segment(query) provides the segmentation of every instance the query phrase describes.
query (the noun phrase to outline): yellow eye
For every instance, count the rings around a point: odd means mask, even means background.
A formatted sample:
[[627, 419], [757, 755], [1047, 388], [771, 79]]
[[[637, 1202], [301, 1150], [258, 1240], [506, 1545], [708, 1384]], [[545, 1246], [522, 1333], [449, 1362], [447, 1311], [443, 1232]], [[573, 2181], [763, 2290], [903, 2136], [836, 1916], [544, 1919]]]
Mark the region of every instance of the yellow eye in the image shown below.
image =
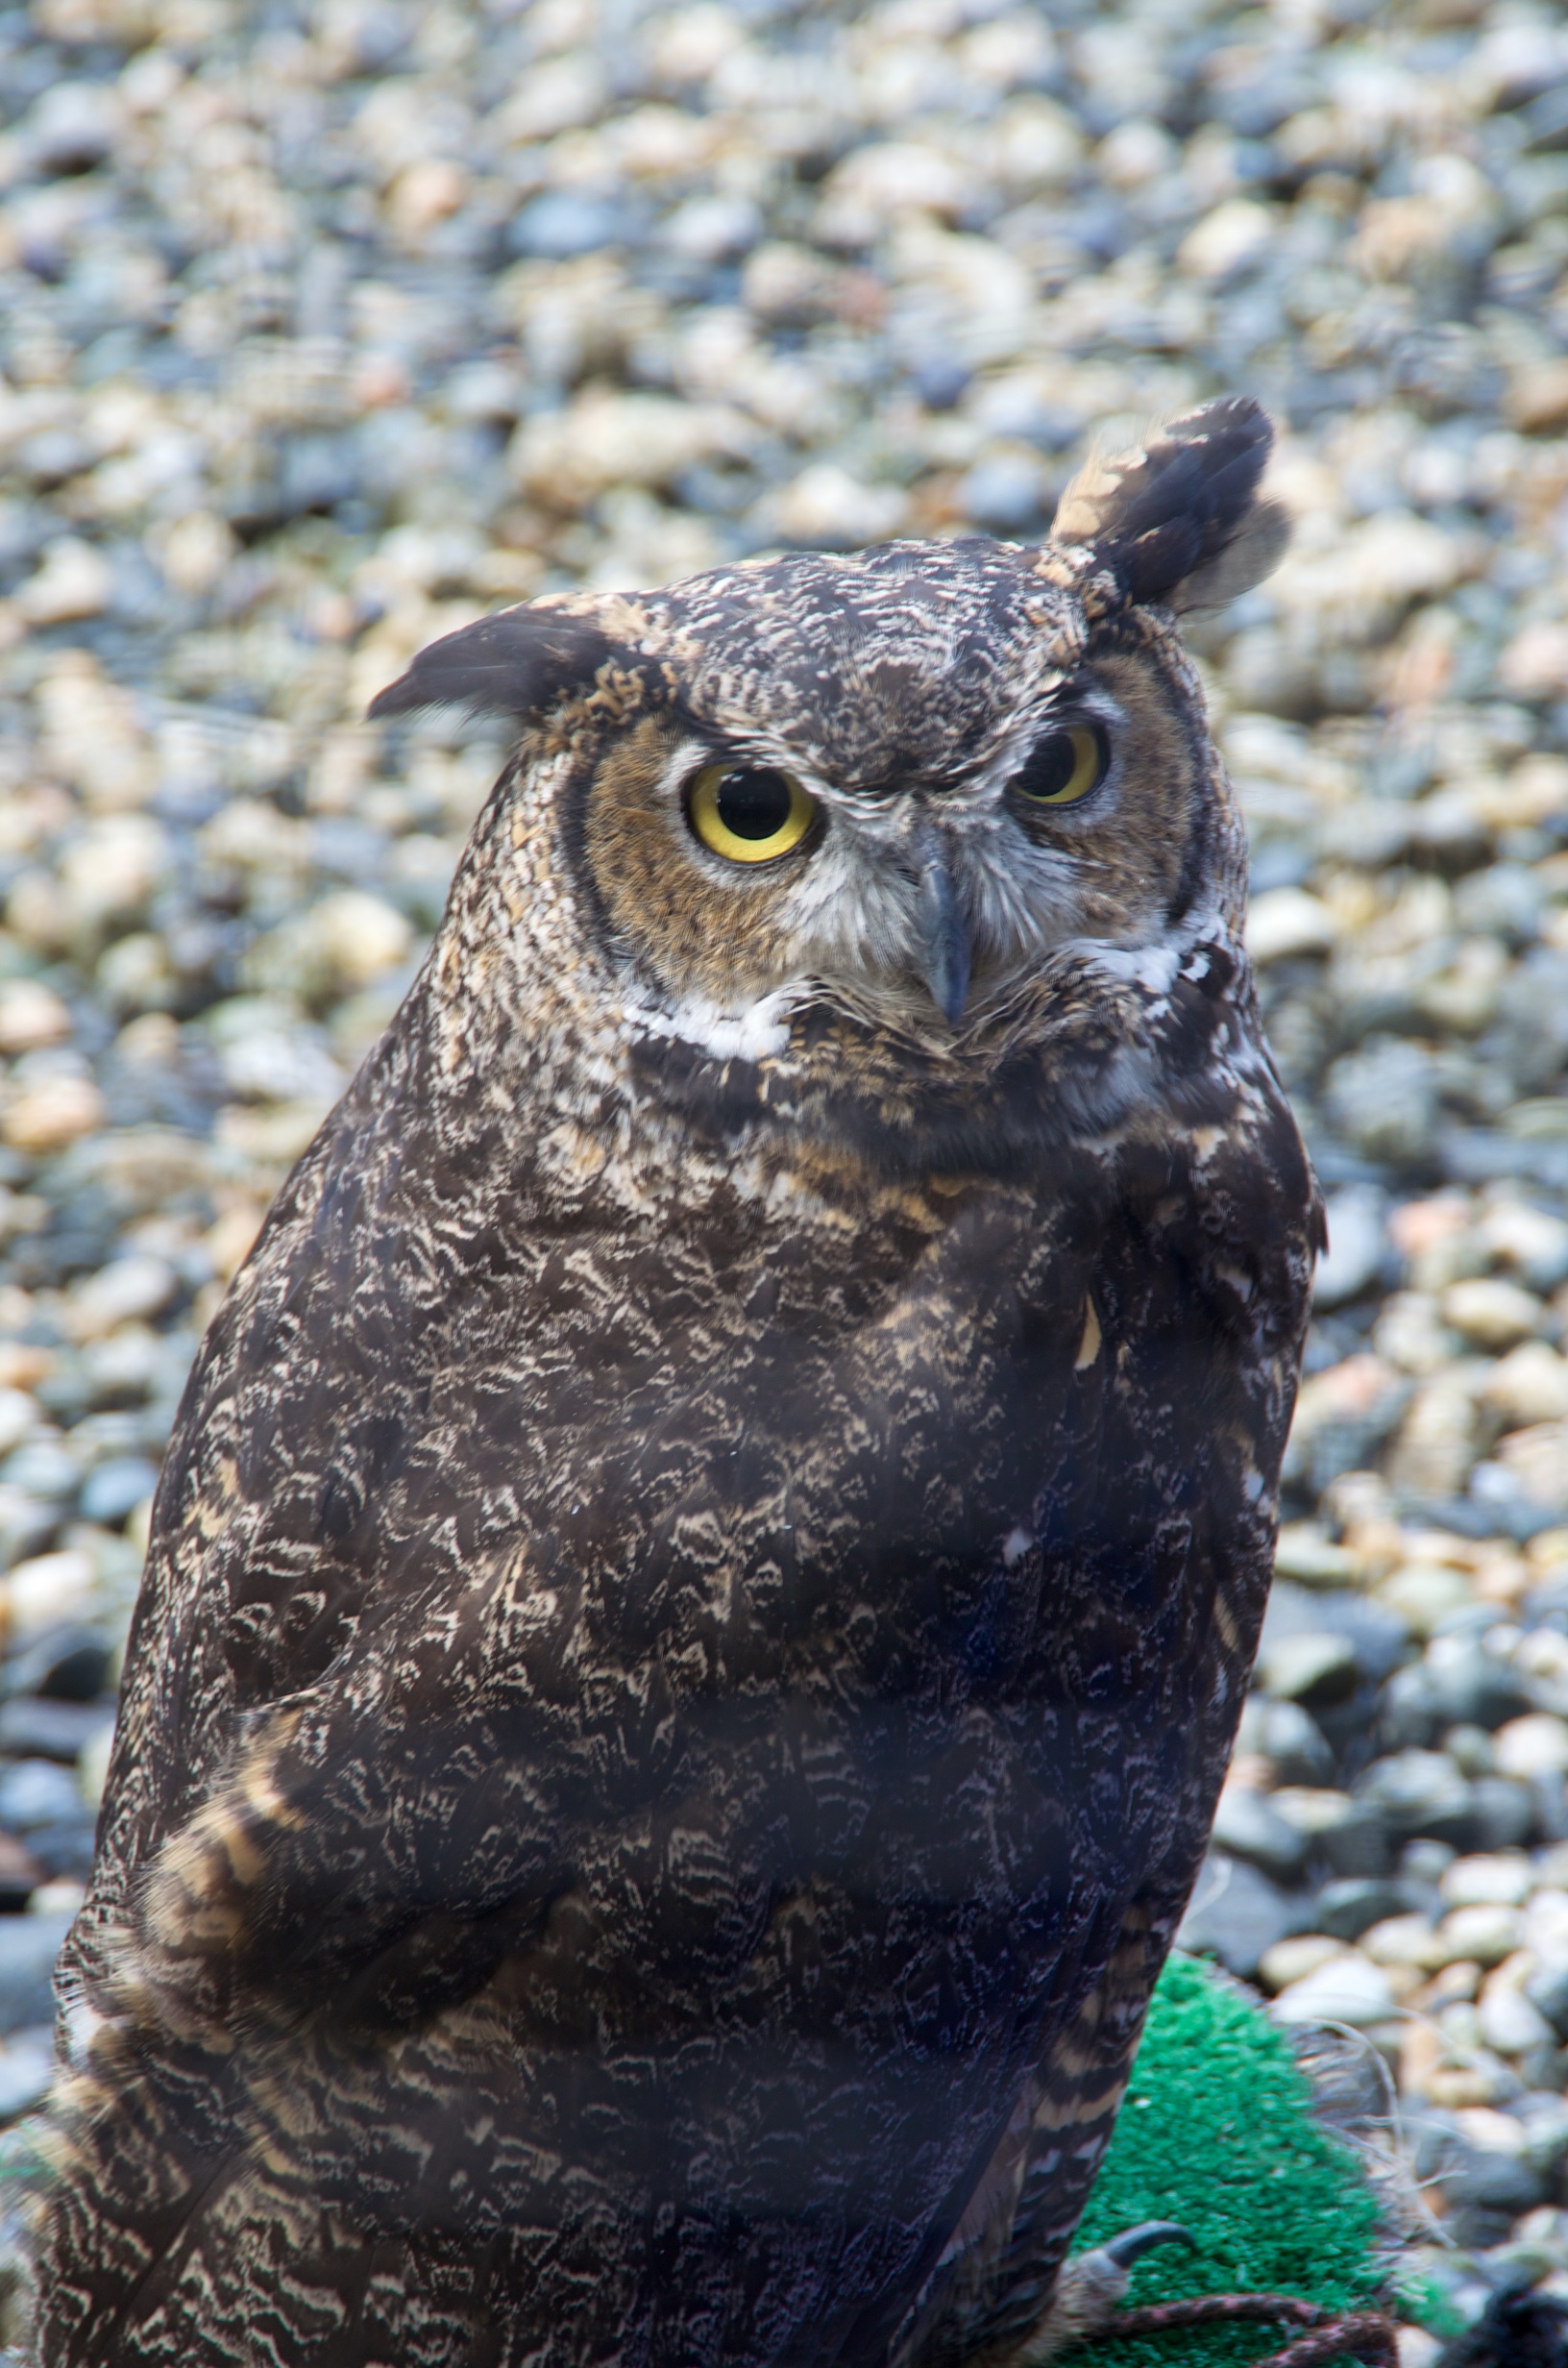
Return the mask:
[[1050, 731], [1035, 746], [1011, 786], [1032, 804], [1068, 805], [1086, 797], [1103, 778], [1109, 763], [1109, 747], [1103, 730], [1094, 726], [1077, 725]]
[[802, 840], [816, 816], [816, 803], [794, 776], [770, 768], [734, 768], [713, 763], [697, 774], [690, 795], [688, 809], [693, 830], [710, 851], [731, 861], [754, 865], [789, 852]]

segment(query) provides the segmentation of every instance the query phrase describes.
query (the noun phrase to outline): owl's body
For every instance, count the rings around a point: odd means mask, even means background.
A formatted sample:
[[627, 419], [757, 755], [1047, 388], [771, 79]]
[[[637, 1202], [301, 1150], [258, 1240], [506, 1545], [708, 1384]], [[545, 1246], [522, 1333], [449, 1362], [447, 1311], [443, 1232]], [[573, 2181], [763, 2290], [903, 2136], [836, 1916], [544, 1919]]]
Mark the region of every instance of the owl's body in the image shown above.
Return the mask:
[[[1007, 2360], [1032, 2340], [1104, 2144], [1147, 1997], [1200, 1860], [1261, 1621], [1316, 1214], [1302, 1149], [1262, 1046], [1239, 946], [1240, 836], [1170, 619], [1115, 552], [1139, 472], [1099, 495], [1098, 530], [1035, 555], [980, 544], [771, 563], [653, 596], [523, 611], [436, 646], [396, 703], [455, 694], [527, 713], [525, 743], [476, 828], [436, 949], [398, 1021], [295, 1173], [205, 1345], [165, 1471], [88, 1904], [72, 1945], [67, 2152], [42, 2241], [39, 2356], [48, 2368], [605, 2368]], [[1255, 413], [1248, 479], [1162, 592], [1254, 525]]]

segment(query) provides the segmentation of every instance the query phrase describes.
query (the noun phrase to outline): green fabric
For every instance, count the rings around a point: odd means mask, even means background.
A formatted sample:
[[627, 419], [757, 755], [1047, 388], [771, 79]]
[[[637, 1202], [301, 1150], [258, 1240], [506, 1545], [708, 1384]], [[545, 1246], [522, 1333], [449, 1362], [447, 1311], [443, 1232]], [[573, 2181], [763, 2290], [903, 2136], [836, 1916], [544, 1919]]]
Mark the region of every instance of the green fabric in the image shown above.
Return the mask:
[[[1336, 2308], [1371, 2307], [1387, 2272], [1377, 2254], [1378, 2205], [1355, 2153], [1313, 2120], [1311, 2091], [1285, 2036], [1249, 2000], [1196, 1959], [1171, 1957], [1157, 1986], [1119, 2120], [1074, 2248], [1085, 2250], [1143, 2220], [1171, 2219], [1186, 2225], [1199, 2245], [1196, 2254], [1173, 2244], [1146, 2257], [1134, 2271], [1127, 2305], [1152, 2304], [1213, 2292], [1281, 2290]], [[1257, 2325], [1089, 2343], [1063, 2356], [1066, 2368], [1235, 2368], [1282, 2348], [1297, 2331]]]

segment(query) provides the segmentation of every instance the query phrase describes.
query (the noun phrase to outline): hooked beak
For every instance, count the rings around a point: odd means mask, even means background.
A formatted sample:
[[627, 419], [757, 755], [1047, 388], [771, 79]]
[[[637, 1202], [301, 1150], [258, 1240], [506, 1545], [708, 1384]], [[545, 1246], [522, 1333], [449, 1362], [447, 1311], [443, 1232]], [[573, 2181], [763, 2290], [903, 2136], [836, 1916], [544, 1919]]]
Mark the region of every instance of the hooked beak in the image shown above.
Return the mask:
[[917, 911], [920, 937], [921, 973], [934, 1000], [949, 1023], [956, 1025], [962, 1015], [969, 986], [971, 951], [968, 929], [958, 901], [955, 885], [940, 844], [933, 836], [923, 849]]

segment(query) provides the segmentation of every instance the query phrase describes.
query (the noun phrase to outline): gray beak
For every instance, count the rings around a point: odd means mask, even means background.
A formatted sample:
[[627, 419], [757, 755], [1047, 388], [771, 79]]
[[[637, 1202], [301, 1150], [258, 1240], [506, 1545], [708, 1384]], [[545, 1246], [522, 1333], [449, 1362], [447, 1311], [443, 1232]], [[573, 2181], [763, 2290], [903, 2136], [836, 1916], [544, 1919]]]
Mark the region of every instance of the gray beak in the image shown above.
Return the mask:
[[950, 873], [939, 844], [932, 838], [923, 851], [918, 903], [922, 974], [936, 1005], [955, 1026], [965, 1007], [970, 978], [970, 940]]

